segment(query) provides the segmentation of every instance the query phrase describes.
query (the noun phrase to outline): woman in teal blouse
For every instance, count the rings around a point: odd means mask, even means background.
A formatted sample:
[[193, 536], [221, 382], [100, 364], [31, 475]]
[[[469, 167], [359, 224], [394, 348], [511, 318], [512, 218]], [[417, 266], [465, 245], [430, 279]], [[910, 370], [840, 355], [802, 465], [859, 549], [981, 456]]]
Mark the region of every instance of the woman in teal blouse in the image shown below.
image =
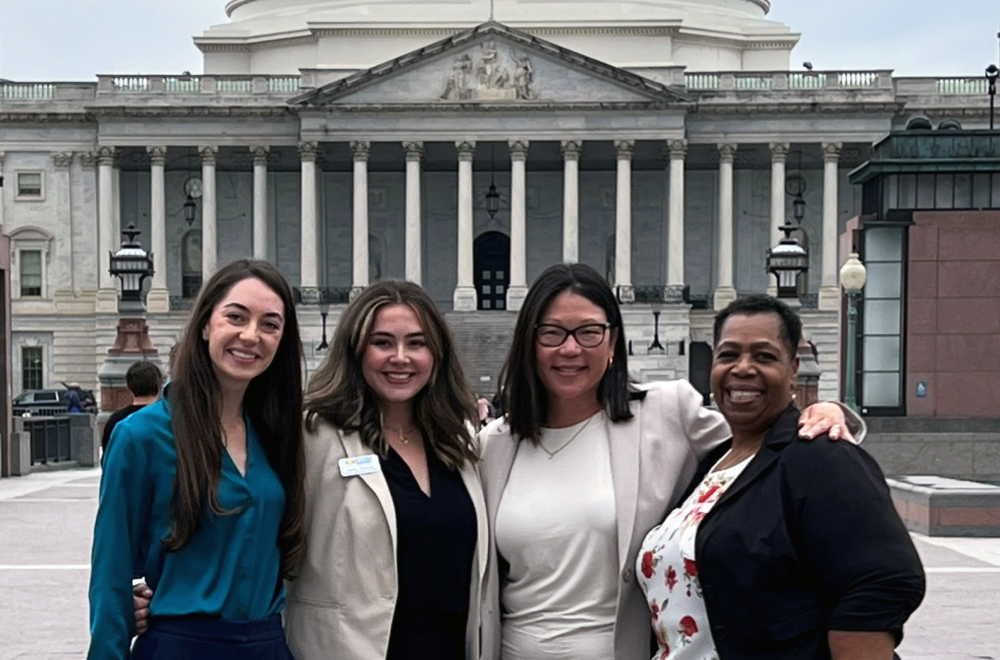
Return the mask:
[[163, 400], [136, 413], [116, 427], [104, 468], [94, 538], [90, 592], [92, 638], [88, 660], [127, 659], [134, 630], [132, 578], [143, 576], [156, 594], [150, 605], [151, 628], [136, 644], [132, 657], [141, 660], [155, 657], [222, 660], [257, 657], [279, 660], [291, 659], [279, 621], [285, 598], [282, 579], [291, 579], [304, 553], [301, 347], [293, 298], [288, 284], [274, 267], [262, 261], [240, 260], [221, 268], [202, 289], [176, 355], [172, 381]]

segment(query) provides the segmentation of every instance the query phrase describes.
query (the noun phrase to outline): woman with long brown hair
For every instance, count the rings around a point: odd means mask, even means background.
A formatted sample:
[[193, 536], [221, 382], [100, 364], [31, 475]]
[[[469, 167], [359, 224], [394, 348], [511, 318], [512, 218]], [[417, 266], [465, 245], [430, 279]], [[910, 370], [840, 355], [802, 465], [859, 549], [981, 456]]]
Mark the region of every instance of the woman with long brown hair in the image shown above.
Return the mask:
[[132, 657], [140, 660], [156, 657], [223, 660], [251, 657], [290, 659], [279, 618], [285, 602], [283, 580], [293, 578], [304, 554], [304, 513], [301, 373], [303, 358], [293, 297], [287, 282], [275, 268], [264, 261], [240, 260], [221, 268], [202, 288], [183, 336], [164, 399], [135, 413], [116, 427], [104, 466], [94, 538], [90, 592], [92, 637], [88, 659], [127, 658], [134, 630], [132, 578], [143, 575], [155, 593], [150, 606], [150, 630], [137, 641]]
[[309, 544], [298, 582], [290, 586], [285, 622], [290, 646], [298, 660], [471, 660], [479, 658], [479, 613], [488, 546], [486, 511], [477, 469], [478, 453], [474, 438], [475, 398], [466, 381], [446, 321], [427, 293], [416, 284], [392, 280], [373, 283], [344, 310], [327, 358], [311, 379], [305, 396], [307, 524]]

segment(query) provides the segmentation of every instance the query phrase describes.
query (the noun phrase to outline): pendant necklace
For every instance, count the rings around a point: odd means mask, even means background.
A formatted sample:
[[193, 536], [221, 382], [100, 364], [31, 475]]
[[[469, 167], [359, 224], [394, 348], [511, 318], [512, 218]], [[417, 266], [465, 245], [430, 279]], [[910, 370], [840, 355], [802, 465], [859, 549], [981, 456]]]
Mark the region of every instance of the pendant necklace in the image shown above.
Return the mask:
[[540, 441], [538, 446], [548, 455], [549, 460], [553, 459], [556, 454], [557, 454], [570, 445], [583, 431], [597, 415], [596, 413], [595, 415], [591, 417], [563, 444], [553, 451], [549, 451]]

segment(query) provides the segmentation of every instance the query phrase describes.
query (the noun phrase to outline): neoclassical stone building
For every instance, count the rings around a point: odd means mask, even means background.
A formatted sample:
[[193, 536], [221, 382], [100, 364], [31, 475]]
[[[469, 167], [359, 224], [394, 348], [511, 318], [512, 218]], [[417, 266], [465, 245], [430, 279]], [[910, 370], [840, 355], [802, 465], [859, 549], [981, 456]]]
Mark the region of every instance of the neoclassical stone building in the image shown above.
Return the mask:
[[[873, 142], [906, 125], [983, 127], [988, 120], [985, 79], [894, 78], [892, 71], [814, 71], [791, 65], [790, 54], [800, 35], [768, 18], [769, 0], [559, 1], [555, 0], [349, 1], [339, 0], [230, 0], [229, 21], [194, 39], [206, 62], [204, 75], [98, 75], [95, 83], [1, 82], [0, 87], [0, 170], [4, 176], [0, 221], [11, 242], [14, 392], [74, 380], [91, 387], [115, 332], [117, 294], [107, 261], [127, 225], [136, 224], [157, 265], [147, 296], [152, 339], [164, 351], [174, 343], [199, 284], [223, 262], [250, 255], [272, 260], [302, 293], [301, 315], [310, 370], [321, 360], [321, 302], [331, 302], [329, 329], [350, 292], [385, 276], [420, 282], [446, 312], [466, 350], [472, 378], [482, 393], [491, 393], [513, 317], [534, 277], [554, 261], [582, 261], [605, 273], [623, 300], [637, 377], [704, 377], [712, 311], [743, 293], [767, 290], [766, 250], [779, 240], [778, 226], [797, 213], [812, 264], [801, 290], [807, 327], [823, 369], [821, 396], [838, 397], [841, 235], [861, 210], [861, 189], [848, 183], [848, 172], [869, 160]], [[664, 299], [657, 332], [664, 352], [648, 352], [655, 326], [648, 299]]]

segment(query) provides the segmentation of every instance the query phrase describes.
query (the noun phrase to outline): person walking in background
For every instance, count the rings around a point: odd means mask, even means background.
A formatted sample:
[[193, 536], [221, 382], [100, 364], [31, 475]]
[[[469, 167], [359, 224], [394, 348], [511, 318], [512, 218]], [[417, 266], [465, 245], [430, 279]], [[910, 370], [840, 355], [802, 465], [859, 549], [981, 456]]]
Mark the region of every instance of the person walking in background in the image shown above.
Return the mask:
[[921, 601], [925, 590], [924, 573], [914, 545], [894, 507], [884, 476], [874, 459], [851, 443], [803, 442], [795, 438], [800, 416], [792, 401], [797, 376], [801, 320], [785, 304], [769, 296], [751, 296], [732, 303], [715, 317], [711, 385], [714, 398], [731, 431], [731, 438], [705, 457], [688, 498], [645, 537], [634, 572], [646, 596], [659, 649], [654, 657], [681, 660], [890, 660], [902, 636], [903, 624]]
[[126, 387], [134, 399], [131, 404], [111, 414], [105, 424], [102, 434], [101, 444], [102, 450], [102, 465], [108, 449], [108, 445], [114, 429], [117, 424], [142, 408], [154, 402], [159, 398], [163, 380], [163, 376], [158, 366], [147, 360], [140, 360], [131, 364], [125, 375]]
[[67, 389], [66, 398], [67, 412], [72, 413], [80, 413], [84, 412], [84, 406], [80, 391], [80, 385], [74, 382], [69, 385]]
[[[289, 285], [274, 267], [260, 260], [239, 260], [219, 269], [202, 288], [183, 336], [166, 396], [120, 422], [112, 434], [102, 477], [94, 537], [90, 586], [91, 638], [88, 660], [179, 658], [187, 660], [241, 660], [254, 657], [291, 660], [279, 618], [285, 602], [283, 579], [293, 579], [304, 554], [303, 450], [301, 417], [303, 356], [294, 302]], [[150, 627], [129, 652], [134, 625], [132, 578], [144, 576], [154, 595], [148, 611]]]

